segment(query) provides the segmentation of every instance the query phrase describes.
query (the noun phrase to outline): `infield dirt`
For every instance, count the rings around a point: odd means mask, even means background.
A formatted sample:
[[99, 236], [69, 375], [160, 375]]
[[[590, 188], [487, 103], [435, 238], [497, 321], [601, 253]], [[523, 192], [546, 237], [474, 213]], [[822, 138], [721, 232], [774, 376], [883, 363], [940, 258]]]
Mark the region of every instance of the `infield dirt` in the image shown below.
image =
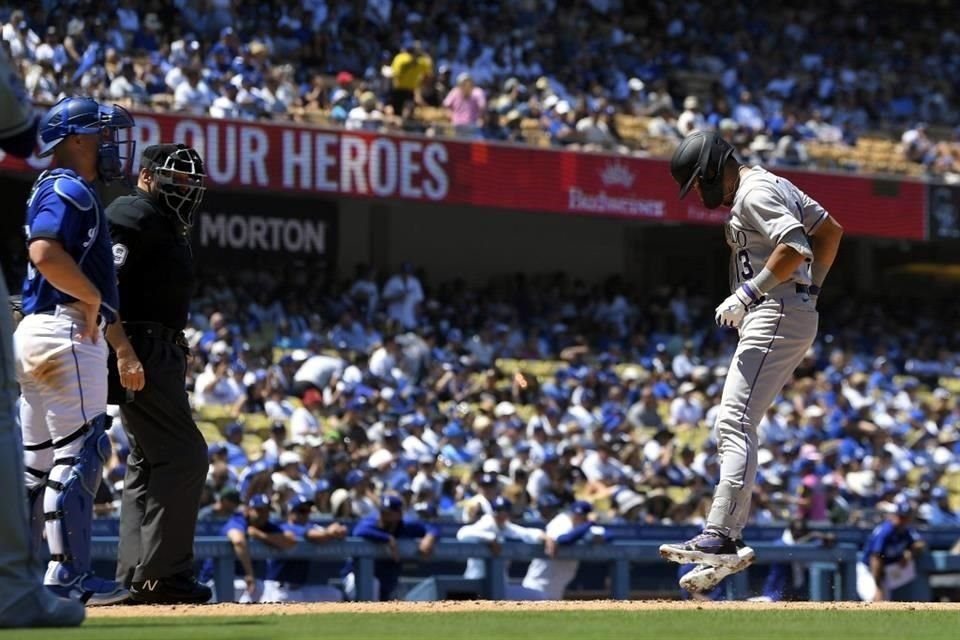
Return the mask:
[[935, 610], [960, 612], [960, 603], [924, 603], [902, 602], [871, 603], [857, 602], [786, 602], [770, 603], [748, 602], [660, 601], [628, 601], [594, 600], [586, 601], [522, 602], [500, 601], [383, 602], [249, 604], [227, 603], [204, 605], [126, 605], [88, 608], [88, 618], [129, 618], [175, 616], [231, 616], [294, 615], [336, 613], [439, 613], [495, 611], [499, 612], [548, 611], [640, 611], [695, 610], [826, 610], [841, 611], [845, 610], [926, 611]]

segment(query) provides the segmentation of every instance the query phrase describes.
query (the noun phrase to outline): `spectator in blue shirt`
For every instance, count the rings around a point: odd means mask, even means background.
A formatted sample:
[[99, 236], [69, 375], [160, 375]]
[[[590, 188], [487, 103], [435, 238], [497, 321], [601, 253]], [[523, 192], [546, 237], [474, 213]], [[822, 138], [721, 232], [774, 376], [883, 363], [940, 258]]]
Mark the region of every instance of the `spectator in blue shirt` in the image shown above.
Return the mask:
[[[403, 518], [403, 501], [398, 495], [388, 494], [381, 498], [378, 513], [365, 517], [357, 523], [353, 530], [353, 535], [374, 543], [387, 545], [391, 553], [391, 559], [377, 559], [374, 564], [375, 581], [373, 599], [377, 601], [385, 601], [389, 599], [399, 580], [401, 569], [397, 540], [403, 538], [420, 539], [419, 550], [423, 557], [429, 557], [440, 531], [433, 525]], [[356, 600], [356, 582], [352, 558], [345, 567], [344, 589], [349, 600]]]
[[[253, 564], [249, 550], [248, 539], [257, 540], [279, 549], [288, 549], [296, 545], [296, 539], [292, 533], [285, 532], [280, 526], [270, 520], [270, 498], [264, 494], [257, 494], [250, 498], [244, 510], [233, 515], [223, 526], [220, 533], [232, 543], [237, 560], [235, 564], [236, 578], [234, 582], [233, 600], [242, 603], [258, 602], [263, 594], [263, 582], [256, 579]], [[204, 570], [204, 577], [212, 577], [212, 560], [208, 560]], [[218, 594], [218, 599], [223, 600], [223, 594]]]
[[[326, 585], [308, 584], [310, 561], [306, 560], [277, 557], [267, 561], [263, 596], [260, 602], [337, 602], [343, 599], [342, 593], [339, 589]], [[339, 523], [323, 526], [309, 521], [314, 504], [309, 497], [297, 494], [287, 504], [288, 513], [287, 520], [281, 527], [284, 533], [293, 537], [295, 541], [306, 541], [316, 545], [343, 539], [347, 534], [347, 527]]]
[[889, 518], [873, 530], [866, 544], [861, 558], [857, 566], [857, 591], [861, 599], [865, 601], [879, 602], [889, 600], [893, 590], [902, 587], [916, 579], [916, 569], [913, 556], [924, 549], [925, 545], [918, 532], [911, 525], [913, 517], [913, 505], [907, 500], [901, 497], [887, 507]]
[[451, 464], [468, 464], [473, 460], [473, 456], [466, 447], [466, 433], [461, 425], [457, 422], [451, 422], [443, 429], [443, 433], [446, 443], [441, 449], [441, 455]]
[[937, 486], [932, 489], [930, 495], [931, 499], [929, 503], [920, 507], [919, 513], [921, 518], [926, 521], [929, 526], [960, 526], [960, 514], [951, 509], [949, 501], [949, 493], [945, 488]]
[[222, 444], [226, 448], [227, 462], [230, 467], [236, 469], [243, 469], [248, 463], [248, 458], [246, 453], [242, 446], [242, 442], [244, 434], [243, 426], [237, 422], [233, 422], [228, 424], [225, 430], [226, 441]]

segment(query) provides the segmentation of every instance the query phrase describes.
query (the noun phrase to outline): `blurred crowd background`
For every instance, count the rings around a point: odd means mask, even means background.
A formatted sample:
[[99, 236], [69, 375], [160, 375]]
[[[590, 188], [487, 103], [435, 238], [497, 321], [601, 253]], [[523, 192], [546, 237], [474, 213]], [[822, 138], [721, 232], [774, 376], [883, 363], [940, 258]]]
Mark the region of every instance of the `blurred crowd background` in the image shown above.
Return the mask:
[[[720, 467], [711, 428], [736, 335], [713, 325], [711, 300], [681, 289], [639, 290], [617, 278], [592, 287], [562, 274], [502, 276], [479, 288], [457, 281], [432, 283], [410, 263], [382, 275], [361, 264], [352, 279], [327, 279], [291, 264], [287, 270], [211, 271], [202, 275], [187, 334], [193, 358], [187, 381], [200, 427], [209, 442], [210, 466], [203, 518], [224, 517], [253, 494], [271, 494], [279, 514], [294, 493], [314, 497], [317, 512], [343, 520], [372, 514], [384, 492], [402, 496], [407, 515], [425, 519], [473, 519], [480, 498], [509, 497], [517, 519], [541, 520], [543, 512], [579, 499], [590, 501], [602, 523], [699, 524], [704, 520]], [[814, 523], [863, 526], [881, 518], [886, 504], [901, 495], [915, 502], [920, 522], [935, 526], [960, 524], [950, 502], [960, 496], [960, 405], [954, 392], [960, 373], [960, 305], [923, 306], [920, 301], [846, 300], [838, 294], [827, 301], [818, 340], [759, 427], [762, 440], [753, 521], [760, 524], [802, 519]], [[115, 454], [99, 502], [102, 515], [115, 514], [127, 447], [121, 428], [114, 426]]]
[[[609, 0], [479, 0], [433, 3], [420, 0], [176, 0], [46, 1], [0, 6], [1, 40], [23, 72], [30, 97], [42, 105], [76, 93], [146, 109], [220, 118], [285, 119], [324, 125], [665, 157], [684, 136], [696, 129], [719, 129], [747, 163], [922, 175], [953, 182], [960, 176], [960, 41], [949, 3], [768, 3], [740, 0], [725, 5]], [[383, 274], [361, 264], [351, 277], [310, 271], [292, 263], [286, 269], [210, 270], [202, 274], [187, 333], [192, 359], [186, 382], [201, 430], [209, 442], [210, 471], [202, 518], [226, 518], [251, 495], [269, 494], [279, 514], [295, 493], [314, 498], [317, 512], [345, 520], [372, 514], [384, 492], [402, 495], [406, 512], [421, 518], [469, 519], [477, 505], [501, 494], [511, 499], [516, 518], [543, 519], [544, 511], [584, 498], [603, 522], [699, 524], [706, 514], [719, 467], [711, 427], [736, 335], [713, 326], [713, 302], [694, 290], [639, 288], [616, 278], [590, 286], [566, 274], [504, 275], [478, 287], [454, 280], [434, 283], [409, 263]], [[960, 500], [960, 303], [842, 297], [829, 298], [816, 344], [763, 421], [754, 522], [870, 523], [898, 495], [914, 500], [922, 523], [960, 526], [951, 504]], [[112, 432], [115, 452], [98, 500], [98, 514], [116, 515], [128, 446], [118, 420]]]
[[625, 2], [621, 0], [479, 0], [433, 3], [420, 0], [147, 0], [43, 0], [24, 7], [17, 3], [0, 8], [3, 44], [21, 67], [31, 97], [42, 104], [76, 92], [139, 107], [222, 118], [292, 119], [365, 130], [388, 130], [656, 156], [666, 155], [691, 129], [721, 129], [747, 160], [771, 165], [805, 166], [931, 176], [954, 182], [960, 177], [960, 128], [956, 128], [960, 71], [960, 34], [952, 28], [950, 3], [889, 2], [777, 3], [739, 0], [721, 7], [702, 2]]

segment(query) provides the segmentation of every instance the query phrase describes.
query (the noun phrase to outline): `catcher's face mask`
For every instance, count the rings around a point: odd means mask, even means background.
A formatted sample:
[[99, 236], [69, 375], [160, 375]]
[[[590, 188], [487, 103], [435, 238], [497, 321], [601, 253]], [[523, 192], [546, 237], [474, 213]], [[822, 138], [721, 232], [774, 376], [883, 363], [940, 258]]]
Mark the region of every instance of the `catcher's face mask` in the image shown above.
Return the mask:
[[154, 196], [165, 209], [175, 214], [182, 224], [188, 227], [192, 225], [194, 215], [202, 201], [206, 189], [203, 163], [197, 151], [184, 145], [178, 145], [179, 147], [161, 162], [157, 163], [150, 169], [155, 183]]

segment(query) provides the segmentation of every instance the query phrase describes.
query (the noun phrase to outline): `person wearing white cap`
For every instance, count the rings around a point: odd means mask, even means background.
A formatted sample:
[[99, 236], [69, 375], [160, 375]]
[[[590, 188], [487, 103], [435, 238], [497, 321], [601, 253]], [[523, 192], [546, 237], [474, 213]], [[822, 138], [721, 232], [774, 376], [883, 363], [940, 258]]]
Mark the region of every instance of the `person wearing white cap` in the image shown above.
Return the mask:
[[695, 131], [704, 129], [706, 125], [706, 121], [700, 109], [699, 99], [695, 95], [690, 95], [685, 98], [683, 105], [684, 110], [677, 119], [677, 128], [684, 137]]
[[474, 81], [468, 72], [462, 72], [457, 77], [457, 86], [452, 89], [444, 99], [443, 104], [450, 112], [450, 119], [456, 133], [460, 136], [473, 136], [479, 128], [486, 105], [486, 93], [479, 87], [475, 86]]
[[671, 402], [670, 409], [670, 417], [674, 426], [684, 424], [696, 426], [705, 414], [701, 402], [694, 394], [696, 387], [692, 382], [684, 382], [679, 386], [677, 397]]
[[297, 453], [290, 451], [284, 451], [279, 454], [278, 470], [271, 476], [275, 491], [289, 489], [293, 494], [306, 495], [313, 495], [314, 487], [311, 481], [304, 475], [301, 465], [301, 458]]
[[516, 408], [510, 401], [502, 401], [495, 406], [494, 414], [497, 419], [504, 418], [516, 415]]
[[628, 82], [629, 95], [627, 99], [629, 112], [636, 116], [642, 115], [646, 112], [647, 100], [644, 92], [645, 84], [639, 78], [633, 77]]

